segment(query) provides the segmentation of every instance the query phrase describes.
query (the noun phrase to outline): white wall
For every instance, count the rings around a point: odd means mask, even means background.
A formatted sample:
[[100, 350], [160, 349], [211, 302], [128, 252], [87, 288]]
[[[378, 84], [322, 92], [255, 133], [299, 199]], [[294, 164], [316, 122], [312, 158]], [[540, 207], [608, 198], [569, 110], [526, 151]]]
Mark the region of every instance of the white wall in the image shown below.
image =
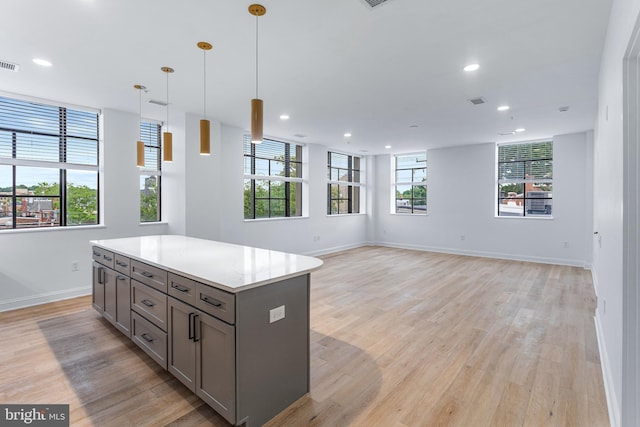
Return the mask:
[[622, 214], [623, 192], [623, 59], [635, 24], [640, 12], [640, 0], [614, 0], [612, 7], [602, 59], [599, 80], [599, 106], [594, 141], [594, 231], [599, 231], [600, 241], [595, 237], [593, 248], [593, 277], [599, 301], [596, 317], [604, 376], [611, 419], [614, 426], [620, 425], [622, 383], [624, 374], [622, 370], [623, 334], [622, 300], [623, 296], [623, 218]]
[[376, 242], [386, 245], [473, 255], [582, 266], [591, 265], [590, 238], [591, 207], [587, 196], [591, 191], [591, 133], [554, 136], [554, 158], [553, 219], [495, 218], [496, 195], [495, 144], [482, 144], [429, 150], [427, 155], [428, 173], [428, 216], [390, 214], [391, 194], [390, 189], [392, 175], [389, 155], [377, 156], [376, 167], [376, 195], [374, 217]]
[[[21, 230], [3, 231], [0, 237], [0, 311], [91, 293], [91, 263], [90, 240], [149, 234], [163, 234], [167, 226], [163, 224], [139, 225], [139, 176], [135, 161], [135, 153], [138, 130], [138, 115], [105, 109], [103, 113], [103, 139], [101, 143], [102, 167], [100, 174], [103, 199], [101, 209], [104, 220], [101, 226], [60, 228], [44, 230]], [[73, 272], [71, 266], [73, 261], [79, 261], [79, 271]]]

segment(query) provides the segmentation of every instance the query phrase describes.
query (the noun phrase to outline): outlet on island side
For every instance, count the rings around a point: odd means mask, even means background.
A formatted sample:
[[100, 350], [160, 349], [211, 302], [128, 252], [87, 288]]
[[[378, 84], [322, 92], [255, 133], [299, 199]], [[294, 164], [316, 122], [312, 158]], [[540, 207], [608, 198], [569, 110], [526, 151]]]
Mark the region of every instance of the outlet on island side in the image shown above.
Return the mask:
[[285, 318], [285, 305], [281, 305], [281, 306], [274, 308], [269, 311], [269, 323], [273, 323], [280, 320]]
[[75, 272], [79, 271], [79, 262], [77, 261], [72, 261], [71, 264], [71, 271]]

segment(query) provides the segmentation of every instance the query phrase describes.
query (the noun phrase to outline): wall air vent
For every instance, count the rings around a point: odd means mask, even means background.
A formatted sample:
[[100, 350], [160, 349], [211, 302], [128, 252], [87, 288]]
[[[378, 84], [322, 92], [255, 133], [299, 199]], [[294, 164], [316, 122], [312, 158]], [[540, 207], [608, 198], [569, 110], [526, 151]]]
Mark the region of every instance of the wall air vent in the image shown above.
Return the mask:
[[9, 62], [9, 61], [0, 60], [0, 69], [16, 72], [20, 71], [19, 70], [19, 64]]
[[467, 100], [474, 105], [478, 105], [486, 103], [486, 99], [482, 97], [476, 97], [478, 98], [474, 98]]
[[498, 133], [498, 135], [503, 136], [515, 135], [517, 133], [514, 131], [510, 131], [506, 132], [502, 132]]
[[365, 6], [366, 6], [372, 9], [376, 8], [384, 4], [389, 2], [391, 0], [361, 0]]
[[164, 101], [157, 100], [151, 99], [150, 98], [147, 102], [151, 104], [162, 106], [167, 106], [168, 104]]

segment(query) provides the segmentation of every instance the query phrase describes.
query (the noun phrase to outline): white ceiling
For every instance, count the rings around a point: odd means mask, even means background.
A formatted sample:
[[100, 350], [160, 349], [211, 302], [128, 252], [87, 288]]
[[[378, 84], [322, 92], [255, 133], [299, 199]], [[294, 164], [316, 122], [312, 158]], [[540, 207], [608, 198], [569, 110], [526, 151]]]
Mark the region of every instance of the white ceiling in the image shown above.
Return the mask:
[[[388, 143], [394, 152], [485, 142], [527, 140], [592, 129], [596, 114], [598, 73], [611, 0], [392, 0], [371, 10], [362, 0], [263, 0], [268, 13], [259, 19], [259, 96], [264, 99], [265, 135], [301, 142], [320, 143], [350, 152], [383, 153]], [[0, 90], [78, 105], [138, 112], [138, 94], [133, 85], [139, 83], [149, 88], [143, 99], [166, 99], [166, 76], [159, 68], [171, 65], [176, 71], [170, 77], [170, 111], [203, 112], [203, 53], [195, 44], [202, 39], [215, 45], [207, 54], [207, 111], [213, 118], [245, 129], [249, 127], [250, 100], [255, 94], [255, 18], [246, 11], [251, 1], [221, 0], [2, 0], [2, 31], [0, 35], [0, 59], [20, 64], [19, 73], [0, 70]], [[143, 103], [143, 117], [164, 119], [165, 107]], [[54, 66], [45, 69], [32, 63], [34, 56], [50, 60]], [[474, 73], [463, 72], [464, 65], [476, 62], [482, 67]], [[473, 107], [468, 98], [485, 97], [488, 103]], [[520, 127], [527, 130], [515, 136], [497, 135]], [[495, 111], [501, 103], [512, 106], [508, 112]], [[289, 113], [290, 121], [280, 121], [281, 113]], [[561, 106], [571, 106], [568, 112], [557, 112]]]

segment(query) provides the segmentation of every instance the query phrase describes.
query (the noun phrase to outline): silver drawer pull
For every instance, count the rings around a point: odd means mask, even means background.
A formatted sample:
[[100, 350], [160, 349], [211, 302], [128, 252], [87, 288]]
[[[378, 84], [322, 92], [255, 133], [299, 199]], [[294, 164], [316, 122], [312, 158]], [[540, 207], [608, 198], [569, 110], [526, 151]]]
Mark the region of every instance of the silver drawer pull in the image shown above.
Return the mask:
[[172, 288], [173, 288], [181, 292], [185, 293], [189, 291], [190, 289], [190, 288], [177, 284], [173, 283], [171, 284]]
[[103, 257], [106, 261], [110, 262], [114, 259], [113, 258], [106, 255], [103, 255]]
[[127, 279], [127, 277], [122, 275], [118, 275], [117, 278], [117, 280], [119, 280], [123, 281]]
[[145, 341], [150, 342], [150, 343], [154, 341], [154, 338], [153, 338], [149, 335], [145, 333], [144, 332], [141, 336]]
[[145, 271], [142, 271], [140, 274], [148, 278], [152, 278], [153, 276], [153, 274]]
[[116, 264], [119, 266], [123, 267], [127, 267], [127, 264], [123, 262], [119, 261], [116, 260]]
[[209, 304], [218, 308], [222, 307], [222, 303], [214, 299], [209, 299], [209, 297], [201, 295], [201, 300], [208, 304]]
[[145, 299], [140, 301], [142, 302], [141, 303], [149, 307], [152, 307], [156, 305], [156, 304], [149, 300]]
[[95, 251], [93, 251], [93, 256], [100, 257], [101, 255], [99, 252]]

